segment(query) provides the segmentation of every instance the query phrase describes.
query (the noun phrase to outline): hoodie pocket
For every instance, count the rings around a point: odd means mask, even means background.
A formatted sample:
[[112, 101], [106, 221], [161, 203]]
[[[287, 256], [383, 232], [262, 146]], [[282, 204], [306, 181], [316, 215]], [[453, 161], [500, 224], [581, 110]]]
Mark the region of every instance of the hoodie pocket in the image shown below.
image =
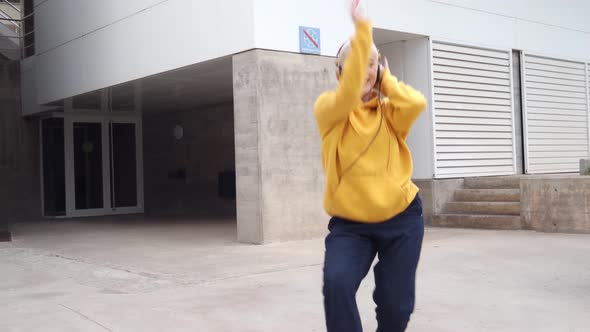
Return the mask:
[[403, 189], [397, 184], [393, 178], [384, 177], [362, 176], [360, 177], [347, 177], [342, 179], [340, 184], [333, 196], [332, 205], [332, 212], [338, 215], [360, 221], [373, 222], [377, 222], [385, 220], [398, 213], [402, 212], [408, 205], [407, 200], [407, 196]]

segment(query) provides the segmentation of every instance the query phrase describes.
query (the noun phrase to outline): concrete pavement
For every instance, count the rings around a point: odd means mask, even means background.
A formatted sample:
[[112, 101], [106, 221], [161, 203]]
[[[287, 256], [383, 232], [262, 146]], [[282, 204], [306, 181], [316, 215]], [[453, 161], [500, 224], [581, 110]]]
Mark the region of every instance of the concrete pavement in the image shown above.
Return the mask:
[[[19, 225], [14, 230], [14, 243], [0, 245], [0, 331], [324, 331], [321, 290], [321, 267], [323, 259], [323, 240], [314, 240], [256, 246], [235, 243], [235, 222], [215, 221], [107, 219], [72, 221]], [[576, 332], [589, 331], [590, 317], [590, 235], [550, 234], [519, 231], [487, 231], [431, 228], [427, 230], [418, 277], [417, 307], [408, 332], [509, 331], [552, 331]], [[370, 273], [359, 290], [358, 301], [366, 332], [376, 328], [371, 297], [373, 281]]]

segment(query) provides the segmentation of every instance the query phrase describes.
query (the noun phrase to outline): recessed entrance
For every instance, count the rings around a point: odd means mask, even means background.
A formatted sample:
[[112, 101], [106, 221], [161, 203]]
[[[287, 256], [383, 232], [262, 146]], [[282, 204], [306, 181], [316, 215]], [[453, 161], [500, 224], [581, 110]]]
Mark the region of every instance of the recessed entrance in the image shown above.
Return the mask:
[[41, 119], [42, 172], [43, 182], [43, 211], [45, 216], [54, 216], [77, 217], [116, 214], [143, 213], [143, 192], [141, 140], [141, 122], [139, 116], [129, 116], [59, 113], [51, 117]]

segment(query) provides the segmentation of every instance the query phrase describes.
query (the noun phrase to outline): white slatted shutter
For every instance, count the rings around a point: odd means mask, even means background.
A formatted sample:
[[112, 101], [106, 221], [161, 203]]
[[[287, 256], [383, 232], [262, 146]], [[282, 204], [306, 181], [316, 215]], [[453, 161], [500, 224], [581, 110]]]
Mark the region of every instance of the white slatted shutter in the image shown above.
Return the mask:
[[433, 42], [432, 49], [434, 92], [434, 106], [436, 169], [435, 174], [437, 178], [487, 175], [504, 175], [515, 174], [513, 109], [512, 105], [511, 56], [510, 52]]
[[525, 110], [527, 161], [527, 174], [579, 172], [579, 159], [588, 158], [589, 153], [588, 110], [588, 76], [585, 63], [555, 59], [526, 54], [524, 58], [525, 102]]

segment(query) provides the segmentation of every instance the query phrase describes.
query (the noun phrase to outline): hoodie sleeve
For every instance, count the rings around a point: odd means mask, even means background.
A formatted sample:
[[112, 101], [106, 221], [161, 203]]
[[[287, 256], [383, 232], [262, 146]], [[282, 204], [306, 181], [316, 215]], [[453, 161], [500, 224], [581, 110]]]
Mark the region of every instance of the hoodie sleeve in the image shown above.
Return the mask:
[[416, 90], [410, 86], [400, 81], [388, 70], [386, 70], [383, 77], [382, 86], [383, 93], [389, 98], [385, 106], [384, 104], [386, 115], [393, 128], [401, 139], [405, 141], [413, 124], [419, 116], [425, 109], [427, 105], [426, 100], [422, 93]]
[[324, 92], [315, 102], [314, 111], [316, 119], [322, 138], [338, 123], [346, 119], [350, 112], [354, 110], [361, 102], [363, 82], [368, 73], [369, 56], [373, 42], [372, 37], [372, 27], [369, 21], [365, 21], [356, 23], [356, 33], [351, 42], [351, 48], [350, 53], [345, 61], [338, 86], [335, 91]]

